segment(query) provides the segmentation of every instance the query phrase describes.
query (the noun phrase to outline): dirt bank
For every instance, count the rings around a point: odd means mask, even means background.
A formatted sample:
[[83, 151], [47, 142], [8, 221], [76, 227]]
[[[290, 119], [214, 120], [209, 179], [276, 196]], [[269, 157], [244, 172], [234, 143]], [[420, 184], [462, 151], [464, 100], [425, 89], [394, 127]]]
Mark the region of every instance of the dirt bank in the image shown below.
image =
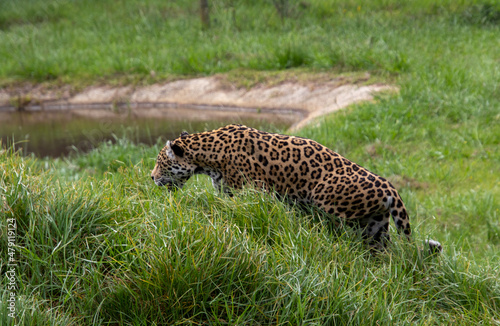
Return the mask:
[[294, 114], [298, 116], [292, 128], [296, 129], [302, 127], [318, 117], [359, 102], [372, 100], [374, 93], [385, 91], [394, 92], [398, 88], [381, 84], [365, 84], [366, 80], [347, 80], [342, 77], [299, 80], [284, 80], [274, 84], [262, 83], [249, 88], [236, 86], [223, 76], [216, 76], [177, 81], [140, 87], [126, 86], [119, 87], [105, 86], [97, 86], [89, 87], [79, 92], [73, 92], [70, 87], [49, 88], [41, 86], [27, 86], [0, 90], [0, 111], [7, 112], [21, 108], [28, 111], [78, 109], [83, 110], [89, 115], [103, 115], [102, 110], [112, 111], [118, 107], [128, 107], [139, 108], [135, 113], [140, 112], [140, 107], [168, 107], [174, 111], [176, 115], [188, 118], [198, 115], [224, 114], [229, 115], [235, 113], [262, 114], [269, 115], [271, 120], [273, 115], [289, 115]]

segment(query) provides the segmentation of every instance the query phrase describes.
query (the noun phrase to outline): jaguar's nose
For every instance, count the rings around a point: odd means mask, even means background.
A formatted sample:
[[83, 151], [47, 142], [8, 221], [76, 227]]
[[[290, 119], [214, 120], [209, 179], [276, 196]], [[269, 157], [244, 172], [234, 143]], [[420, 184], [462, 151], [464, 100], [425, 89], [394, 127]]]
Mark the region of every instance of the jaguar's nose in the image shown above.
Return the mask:
[[154, 176], [151, 176], [151, 178], [154, 182]]

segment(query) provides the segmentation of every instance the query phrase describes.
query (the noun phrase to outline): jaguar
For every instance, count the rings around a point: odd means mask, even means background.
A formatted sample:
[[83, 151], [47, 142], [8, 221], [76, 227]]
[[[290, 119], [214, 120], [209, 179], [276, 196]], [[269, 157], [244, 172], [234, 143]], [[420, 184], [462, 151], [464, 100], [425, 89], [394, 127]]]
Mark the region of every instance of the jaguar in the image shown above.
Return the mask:
[[[157, 186], [165, 186], [170, 189], [181, 188], [192, 175], [205, 174], [211, 178], [213, 186], [220, 191], [231, 194], [231, 189], [240, 189], [246, 184], [252, 184], [258, 189], [275, 192], [301, 204], [313, 205], [330, 215], [347, 221], [349, 225], [354, 225], [362, 232], [362, 236], [371, 248], [384, 248], [390, 240], [389, 227], [391, 216], [398, 232], [411, 240], [411, 230], [408, 213], [398, 192], [388, 180], [371, 172], [328, 148], [311, 139], [266, 132], [242, 125], [233, 124], [215, 130], [192, 134], [183, 131], [178, 138], [168, 142], [158, 155], [151, 177]], [[439, 242], [429, 239], [427, 243], [431, 252], [439, 252], [443, 249]]]

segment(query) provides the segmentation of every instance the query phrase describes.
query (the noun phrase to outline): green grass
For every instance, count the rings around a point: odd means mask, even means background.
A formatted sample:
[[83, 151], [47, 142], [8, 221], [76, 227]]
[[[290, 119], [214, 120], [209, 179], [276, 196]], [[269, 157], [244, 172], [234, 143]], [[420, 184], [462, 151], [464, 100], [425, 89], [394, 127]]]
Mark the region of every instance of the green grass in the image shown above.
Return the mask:
[[[241, 71], [246, 84], [266, 75], [258, 72], [300, 68], [300, 73], [366, 71], [400, 87], [399, 95], [381, 95], [376, 102], [359, 105], [326, 117], [297, 134], [313, 138], [395, 183], [408, 207], [416, 241], [412, 245], [396, 238], [388, 253], [374, 257], [367, 252], [350, 229], [334, 229], [323, 214], [290, 206], [269, 195], [248, 188], [232, 198], [216, 194], [206, 177], [195, 178], [181, 191], [171, 193], [154, 185], [148, 177], [161, 143], [149, 148], [126, 140], [102, 144], [88, 154], [78, 153], [63, 159], [24, 157], [8, 146], [0, 154], [0, 324], [8, 324], [8, 218], [17, 220], [16, 274], [17, 322], [21, 325], [100, 325], [235, 324], [418, 325], [498, 325], [500, 321], [500, 145], [500, 73], [498, 7], [494, 2], [482, 1], [386, 1], [356, 2], [355, 1], [310, 1], [291, 6], [287, 17], [282, 20], [270, 2], [213, 2], [211, 29], [202, 32], [196, 11], [198, 2], [123, 2], [122, 7], [110, 1], [0, 3], [0, 83], [38, 82], [83, 84], [91, 82], [151, 82], [175, 77], [226, 72], [236, 81]], [[418, 249], [428, 237], [443, 243], [445, 251], [438, 257], [429, 257]]]
[[[197, 1], [95, 1], [87, 0], [77, 1], [7, 0], [0, 3], [0, 55], [0, 80], [5, 84], [29, 81], [37, 82], [86, 84], [98, 81], [110, 83], [151, 82], [191, 75], [201, 75], [232, 71], [238, 68], [257, 70], [271, 70], [304, 67], [342, 71], [369, 71], [389, 77], [394, 74], [415, 72], [425, 62], [429, 71], [447, 56], [449, 78], [455, 79], [456, 64], [455, 52], [480, 45], [483, 50], [471, 68], [480, 65], [497, 65], [491, 54], [499, 47], [496, 41], [500, 12], [500, 7], [492, 1], [440, 1], [439, 6], [430, 0], [408, 1], [372, 1], [368, 2], [312, 0], [297, 2], [291, 1], [286, 18], [281, 19], [271, 1], [225, 0], [211, 1], [211, 29], [202, 31]], [[467, 79], [467, 73], [458, 77]], [[468, 39], [472, 42], [455, 42]]]
[[[419, 250], [426, 235], [421, 231], [436, 228], [435, 221], [428, 221], [432, 225], [416, 227], [416, 245], [396, 239], [389, 253], [373, 256], [364, 249], [358, 237], [349, 229], [332, 229], [325, 216], [314, 211], [305, 211], [281, 202], [273, 196], [248, 189], [231, 198], [214, 193], [207, 177], [195, 178], [181, 191], [171, 193], [154, 185], [147, 177], [155, 154], [161, 145], [149, 149], [123, 141], [115, 145], [103, 145], [91, 153], [66, 160], [43, 160], [23, 157], [8, 150], [1, 153], [0, 162], [3, 172], [0, 185], [2, 204], [2, 255], [6, 255], [6, 220], [14, 217], [18, 225], [16, 238], [18, 321], [25, 325], [65, 324], [70, 325], [111, 324], [140, 325], [182, 323], [237, 324], [440, 324], [445, 323], [474, 324], [481, 321], [494, 325], [500, 318], [499, 256], [493, 253], [474, 260], [475, 250], [463, 250], [468, 237], [443, 239], [451, 233], [445, 230], [431, 232], [446, 245], [441, 257], [428, 256]], [[488, 217], [496, 205], [491, 198], [479, 203], [468, 202], [461, 197], [444, 204], [451, 209], [460, 202]], [[498, 247], [498, 240], [487, 238], [482, 243]], [[6, 259], [2, 259], [1, 272], [7, 271]], [[418, 214], [412, 221], [418, 225], [422, 219]], [[101, 158], [109, 162], [107, 167], [101, 163]], [[4, 315], [1, 323], [7, 324], [8, 318]], [[6, 302], [4, 298], [1, 309], [5, 312]], [[10, 292], [4, 289], [3, 298]], [[469, 202], [475, 194], [469, 193]]]

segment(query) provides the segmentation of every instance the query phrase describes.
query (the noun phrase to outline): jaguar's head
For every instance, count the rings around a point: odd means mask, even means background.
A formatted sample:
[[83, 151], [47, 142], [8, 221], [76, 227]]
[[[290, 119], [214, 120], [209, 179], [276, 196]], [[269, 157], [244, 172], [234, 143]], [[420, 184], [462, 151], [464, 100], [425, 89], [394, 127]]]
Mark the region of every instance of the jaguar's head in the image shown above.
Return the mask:
[[158, 155], [156, 164], [151, 174], [151, 177], [157, 186], [166, 186], [170, 189], [175, 188], [181, 188], [185, 183], [195, 172], [197, 166], [191, 163], [185, 154], [185, 151], [182, 145], [177, 139], [173, 141], [168, 141], [165, 146]]

